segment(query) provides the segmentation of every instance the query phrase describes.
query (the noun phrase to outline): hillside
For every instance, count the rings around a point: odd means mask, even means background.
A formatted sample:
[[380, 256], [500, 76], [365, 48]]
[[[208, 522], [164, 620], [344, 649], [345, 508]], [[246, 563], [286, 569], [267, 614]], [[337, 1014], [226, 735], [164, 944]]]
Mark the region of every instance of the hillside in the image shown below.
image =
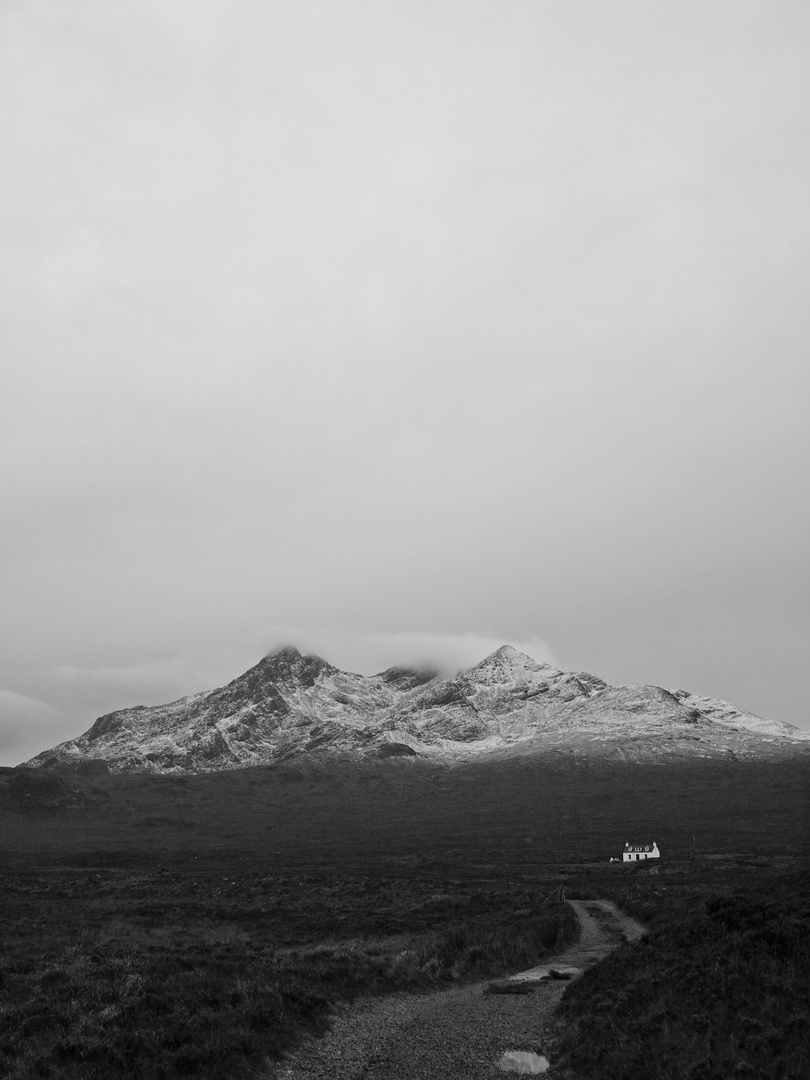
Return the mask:
[[32, 768], [75, 767], [119, 771], [184, 772], [222, 770], [322, 755], [365, 757], [411, 756], [439, 762], [461, 762], [482, 755], [570, 755], [636, 762], [701, 757], [753, 760], [779, 758], [810, 750], [810, 732], [759, 718], [718, 700], [648, 685], [613, 686], [586, 672], [563, 672], [504, 645], [477, 665], [450, 678], [395, 667], [371, 677], [341, 671], [324, 660], [287, 647], [269, 655], [226, 686], [155, 707], [138, 706], [103, 715], [85, 734], [40, 754], [24, 764]]

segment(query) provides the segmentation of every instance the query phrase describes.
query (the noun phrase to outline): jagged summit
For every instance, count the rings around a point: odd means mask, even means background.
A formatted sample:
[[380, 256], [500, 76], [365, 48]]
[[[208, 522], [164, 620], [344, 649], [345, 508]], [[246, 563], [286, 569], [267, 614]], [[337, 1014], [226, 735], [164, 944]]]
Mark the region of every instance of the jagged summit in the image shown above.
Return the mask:
[[387, 669], [375, 676], [385, 683], [394, 686], [399, 689], [410, 689], [424, 684], [436, 678], [439, 672], [433, 670], [418, 670], [396, 666]]
[[488, 681], [499, 680], [505, 682], [513, 680], [524, 680], [529, 681], [538, 677], [551, 677], [562, 673], [552, 665], [538, 662], [510, 645], [503, 645], [465, 673], [467, 678]]
[[368, 677], [339, 670], [322, 658], [287, 645], [275, 650], [225, 686], [160, 706], [123, 709], [99, 718], [85, 734], [40, 754], [25, 764], [31, 768], [84, 767], [90, 762], [117, 771], [145, 769], [161, 772], [212, 770], [258, 764], [310, 754], [444, 759], [449, 762], [486, 753], [559, 754], [646, 760], [701, 756], [770, 757], [810, 750], [810, 733], [740, 711], [723, 701], [645, 685], [614, 687], [586, 672], [566, 672], [504, 645], [470, 668], [446, 679], [434, 672], [395, 667]]
[[271, 659], [277, 657], [296, 659], [302, 656], [300, 650], [295, 646], [291, 644], [285, 644], [274, 649], [267, 653], [262, 659]]
[[303, 655], [295, 646], [286, 645], [266, 655], [251, 671], [261, 670], [268, 675], [278, 679], [289, 681], [302, 680], [306, 681], [315, 679], [321, 671], [333, 671], [337, 670], [325, 660], [314, 654]]

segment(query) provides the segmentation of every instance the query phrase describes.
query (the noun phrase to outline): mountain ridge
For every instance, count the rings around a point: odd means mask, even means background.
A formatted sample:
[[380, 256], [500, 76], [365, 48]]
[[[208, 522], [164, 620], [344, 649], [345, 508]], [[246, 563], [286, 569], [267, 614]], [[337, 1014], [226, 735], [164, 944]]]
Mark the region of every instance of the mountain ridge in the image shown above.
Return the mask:
[[88, 731], [22, 763], [27, 768], [105, 767], [112, 771], [194, 772], [236, 768], [309, 755], [390, 756], [422, 757], [451, 763], [496, 750], [520, 755], [560, 753], [630, 760], [663, 760], [683, 756], [769, 758], [810, 750], [810, 732], [749, 714], [721, 700], [643, 684], [612, 686], [588, 672], [566, 672], [504, 645], [475, 665], [450, 677], [395, 666], [370, 677], [343, 671], [316, 655], [303, 655], [293, 645], [280, 648], [224, 686], [156, 706], [136, 706], [100, 716]]

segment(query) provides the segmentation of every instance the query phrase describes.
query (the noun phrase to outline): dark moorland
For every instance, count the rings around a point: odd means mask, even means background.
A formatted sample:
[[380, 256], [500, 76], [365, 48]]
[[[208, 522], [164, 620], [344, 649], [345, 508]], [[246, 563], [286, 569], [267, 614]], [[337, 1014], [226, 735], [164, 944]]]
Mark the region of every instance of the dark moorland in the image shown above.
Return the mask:
[[810, 1072], [810, 872], [805, 868], [775, 874], [756, 861], [722, 859], [690, 861], [678, 872], [652, 878], [631, 873], [621, 884], [601, 883], [601, 890], [651, 926], [648, 936], [611, 954], [568, 989], [561, 1007], [564, 1027], [556, 1049], [557, 1075], [622, 1080], [650, 1077], [672, 1080], [720, 1080], [746, 1078], [799, 1080]]
[[[810, 764], [804, 759], [774, 763], [699, 761], [653, 765], [493, 757], [453, 769], [410, 759], [296, 762], [204, 775], [93, 774], [0, 770], [0, 1077], [260, 1077], [263, 1064], [308, 1031], [322, 1029], [332, 1004], [359, 994], [433, 990], [459, 979], [481, 978], [527, 966], [570, 940], [576, 929], [566, 906], [543, 906], [543, 899], [562, 880], [575, 895], [612, 897], [652, 925], [648, 940], [620, 950], [566, 993], [558, 1066], [580, 1077], [803, 1077], [807, 1070], [807, 859]], [[655, 838], [664, 855], [657, 875], [606, 862], [627, 840]]]

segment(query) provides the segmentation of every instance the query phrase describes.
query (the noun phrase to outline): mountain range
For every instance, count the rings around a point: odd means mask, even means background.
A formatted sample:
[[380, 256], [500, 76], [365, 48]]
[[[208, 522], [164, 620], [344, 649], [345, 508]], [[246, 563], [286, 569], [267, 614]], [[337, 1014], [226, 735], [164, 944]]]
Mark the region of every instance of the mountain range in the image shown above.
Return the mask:
[[672, 760], [693, 757], [772, 759], [810, 751], [810, 732], [744, 712], [721, 700], [648, 685], [613, 686], [586, 672], [565, 672], [504, 645], [475, 666], [447, 678], [430, 671], [392, 668], [371, 677], [342, 671], [317, 656], [303, 654], [289, 646], [272, 653], [226, 686], [158, 706], [125, 708], [100, 717], [86, 733], [24, 762], [26, 767], [48, 769], [62, 767], [109, 771], [198, 772], [238, 768], [305, 756], [397, 757], [455, 762], [483, 755], [562, 755], [632, 761]]

